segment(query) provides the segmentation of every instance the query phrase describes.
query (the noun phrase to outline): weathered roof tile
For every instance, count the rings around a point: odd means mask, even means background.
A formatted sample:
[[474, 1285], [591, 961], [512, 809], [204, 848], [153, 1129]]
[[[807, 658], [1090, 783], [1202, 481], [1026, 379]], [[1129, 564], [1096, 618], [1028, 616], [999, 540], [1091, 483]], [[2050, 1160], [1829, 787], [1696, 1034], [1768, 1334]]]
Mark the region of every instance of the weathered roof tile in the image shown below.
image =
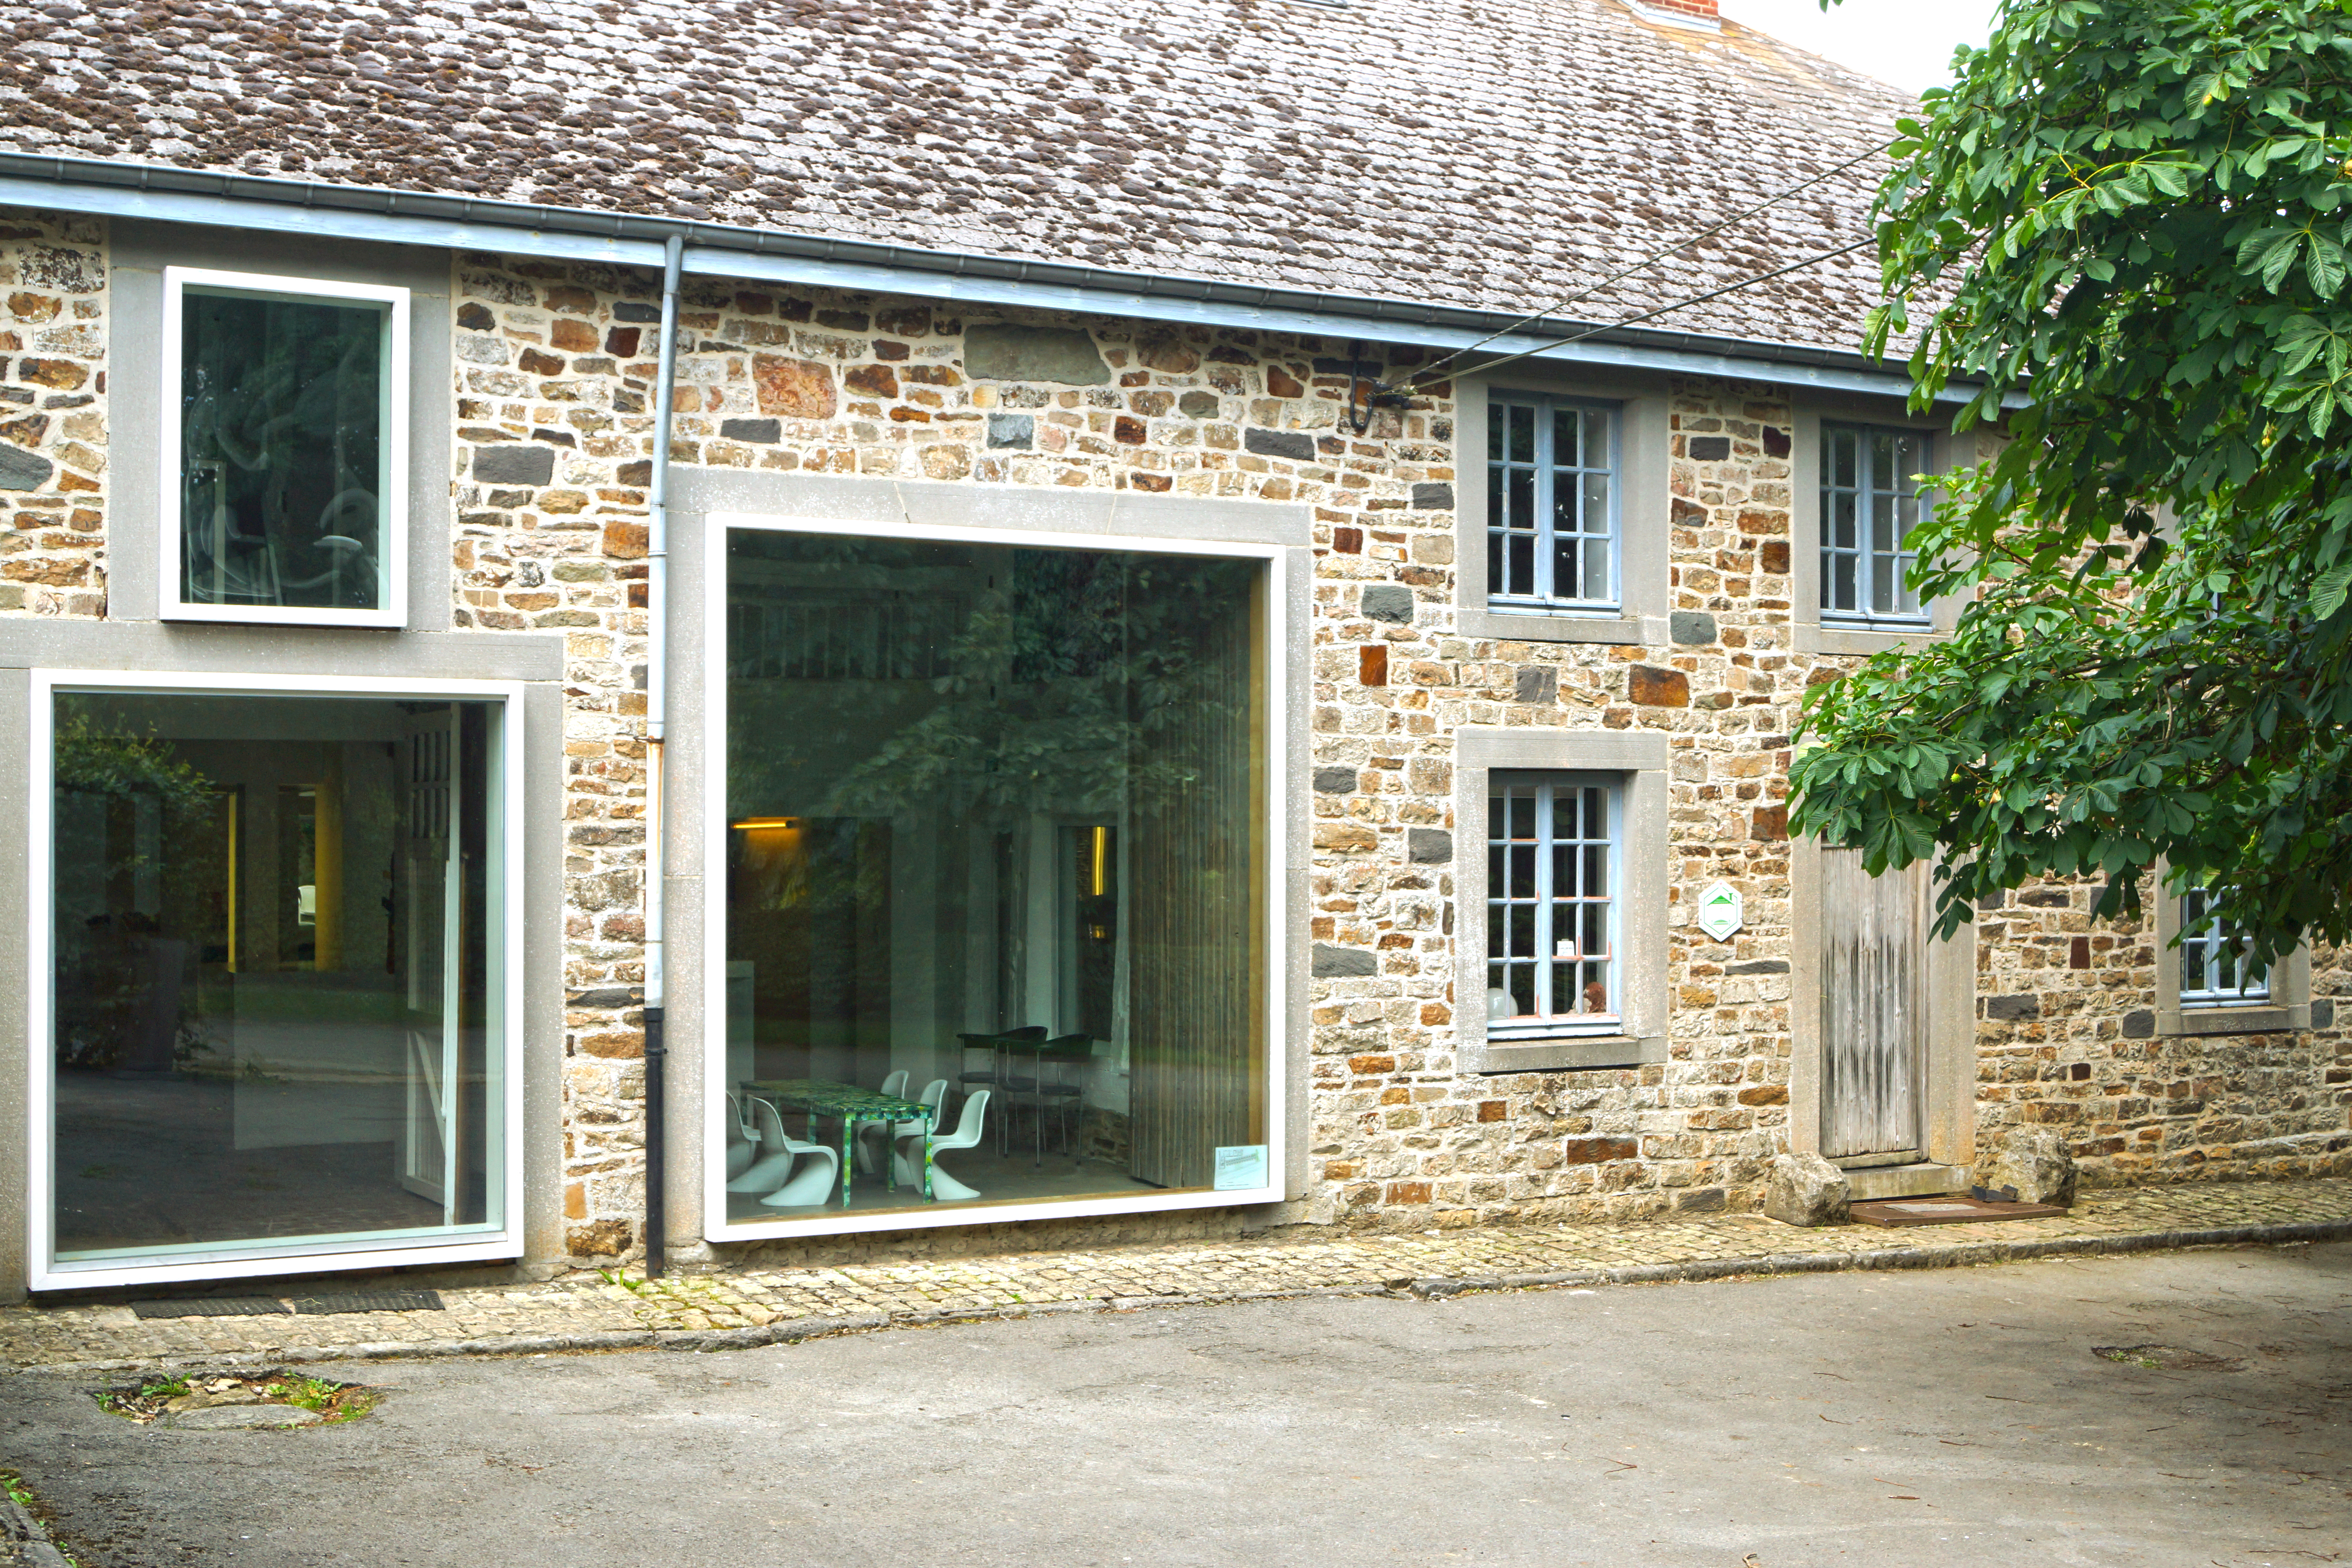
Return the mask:
[[[1019, 0], [404, 0], [352, 5], [295, 0], [58, 0], [0, 25], [0, 148], [678, 216], [819, 234], [1491, 309], [1536, 310], [1589, 285], [1672, 236], [1694, 231], [1885, 140], [1906, 96], [1727, 22], [1718, 35], [1642, 20], [1617, 0], [1361, 0], [1343, 9], [1285, 0], [1120, 0], [1109, 9]], [[1861, 238], [1876, 163], [1865, 164], [1576, 307], [1587, 319], [1613, 320]], [[1728, 337], [1851, 348], [1876, 290], [1868, 251], [1667, 316], [1658, 325]]]

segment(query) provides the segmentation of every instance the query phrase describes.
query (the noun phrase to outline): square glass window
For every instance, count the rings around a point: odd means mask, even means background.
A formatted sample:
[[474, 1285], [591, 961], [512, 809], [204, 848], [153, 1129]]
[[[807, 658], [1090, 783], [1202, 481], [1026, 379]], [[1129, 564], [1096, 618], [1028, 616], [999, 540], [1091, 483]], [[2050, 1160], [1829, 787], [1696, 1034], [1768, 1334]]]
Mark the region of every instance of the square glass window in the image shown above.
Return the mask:
[[2184, 1007], [2259, 1005], [2269, 1002], [2271, 992], [2268, 973], [2254, 966], [2246, 954], [2243, 941], [2222, 926], [2215, 913], [2217, 900], [2209, 890], [2194, 889], [2182, 895], [2179, 1002]]
[[379, 1249], [495, 1237], [505, 1222], [507, 1055], [500, 702], [60, 689], [54, 697], [49, 881], [51, 1233], [58, 1268], [160, 1264], [226, 1254]]
[[956, 1205], [1095, 1202], [1275, 1185], [1268, 1157], [1265, 562], [1259, 560], [744, 530], [731, 531], [727, 551], [725, 907], [728, 1039], [719, 1179], [728, 1222], [901, 1216]]
[[1615, 409], [1524, 395], [1494, 399], [1488, 410], [1488, 601], [1502, 607], [1612, 609], [1619, 603], [1618, 421]]
[[1488, 821], [1488, 1031], [1490, 1037], [1580, 1032], [1610, 1033], [1621, 1026], [1618, 871], [1622, 790], [1614, 781], [1596, 775], [1496, 773], [1490, 781]]
[[175, 415], [167, 437], [176, 471], [165, 532], [167, 613], [183, 617], [365, 625], [398, 624], [404, 503], [406, 291], [167, 268], [167, 405]]
[[1907, 542], [1925, 513], [1919, 477], [1928, 461], [1927, 437], [1919, 432], [1824, 423], [1822, 429], [1821, 510], [1821, 610], [1825, 618], [1925, 624], [1927, 617], [1907, 579], [1917, 557]]

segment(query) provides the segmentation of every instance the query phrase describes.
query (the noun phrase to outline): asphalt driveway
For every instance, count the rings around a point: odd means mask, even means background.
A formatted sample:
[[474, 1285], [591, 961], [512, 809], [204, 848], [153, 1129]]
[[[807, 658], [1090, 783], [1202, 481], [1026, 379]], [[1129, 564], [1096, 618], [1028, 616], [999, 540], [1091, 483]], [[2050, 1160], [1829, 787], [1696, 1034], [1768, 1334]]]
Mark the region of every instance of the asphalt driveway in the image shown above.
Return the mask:
[[659, 1352], [378, 1363], [308, 1369], [385, 1389], [377, 1413], [351, 1425], [280, 1432], [178, 1432], [136, 1426], [99, 1410], [88, 1384], [28, 1373], [0, 1381], [0, 1462], [19, 1467], [85, 1568], [360, 1564], [505, 1568], [962, 1565], [1502, 1563], [1798, 1568], [1811, 1565], [2352, 1563], [2352, 1244], [1920, 1271], [1423, 1300], [1342, 1299], [1009, 1321], [699, 1355]]

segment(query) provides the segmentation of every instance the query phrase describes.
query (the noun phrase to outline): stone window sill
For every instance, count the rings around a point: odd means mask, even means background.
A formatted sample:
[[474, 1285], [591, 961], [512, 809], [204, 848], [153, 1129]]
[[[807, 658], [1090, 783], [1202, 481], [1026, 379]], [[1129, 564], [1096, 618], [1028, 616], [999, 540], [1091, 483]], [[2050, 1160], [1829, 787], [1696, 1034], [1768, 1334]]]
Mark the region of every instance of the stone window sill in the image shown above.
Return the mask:
[[1647, 629], [1642, 617], [1594, 616], [1568, 613], [1502, 613], [1490, 610], [1464, 609], [1457, 614], [1459, 632], [1467, 637], [1502, 641], [1618, 644], [1632, 645], [1665, 641], [1664, 624]]
[[1634, 1067], [1666, 1060], [1664, 1037], [1586, 1036], [1486, 1042], [1480, 1070], [1486, 1076], [1511, 1073], [1586, 1070]]
[[2159, 1019], [2159, 1034], [2185, 1036], [2247, 1035], [2283, 1032], [2308, 1027], [2308, 1009], [2284, 1005], [2255, 1007], [2184, 1007]]

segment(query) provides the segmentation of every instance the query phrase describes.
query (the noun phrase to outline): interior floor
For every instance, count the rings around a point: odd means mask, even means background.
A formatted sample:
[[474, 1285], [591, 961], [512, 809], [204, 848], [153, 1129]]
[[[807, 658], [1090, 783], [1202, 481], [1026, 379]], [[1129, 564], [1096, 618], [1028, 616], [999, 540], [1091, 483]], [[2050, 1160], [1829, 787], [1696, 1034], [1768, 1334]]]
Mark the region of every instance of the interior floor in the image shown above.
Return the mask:
[[60, 1253], [414, 1229], [444, 1225], [444, 1207], [405, 1189], [396, 1179], [394, 1142], [277, 1142], [236, 1149], [235, 1083], [194, 1079], [125, 1079], [66, 1071], [58, 1076], [56, 1131], [56, 1244]]
[[[940, 1201], [928, 1205], [904, 1186], [890, 1187], [877, 1162], [874, 1169], [852, 1171], [849, 1211], [863, 1212], [1085, 1197], [1124, 1196], [1163, 1190], [1129, 1175], [1124, 1164], [1055, 1152], [1049, 1142], [1041, 1166], [1033, 1150], [1023, 1146], [1000, 1154], [992, 1141], [981, 1147], [940, 1152], [934, 1164], [977, 1192], [977, 1196], [959, 1202]], [[758, 1194], [730, 1193], [727, 1197], [730, 1222], [811, 1215], [842, 1209], [837, 1184], [826, 1205], [782, 1209], [762, 1205]]]

